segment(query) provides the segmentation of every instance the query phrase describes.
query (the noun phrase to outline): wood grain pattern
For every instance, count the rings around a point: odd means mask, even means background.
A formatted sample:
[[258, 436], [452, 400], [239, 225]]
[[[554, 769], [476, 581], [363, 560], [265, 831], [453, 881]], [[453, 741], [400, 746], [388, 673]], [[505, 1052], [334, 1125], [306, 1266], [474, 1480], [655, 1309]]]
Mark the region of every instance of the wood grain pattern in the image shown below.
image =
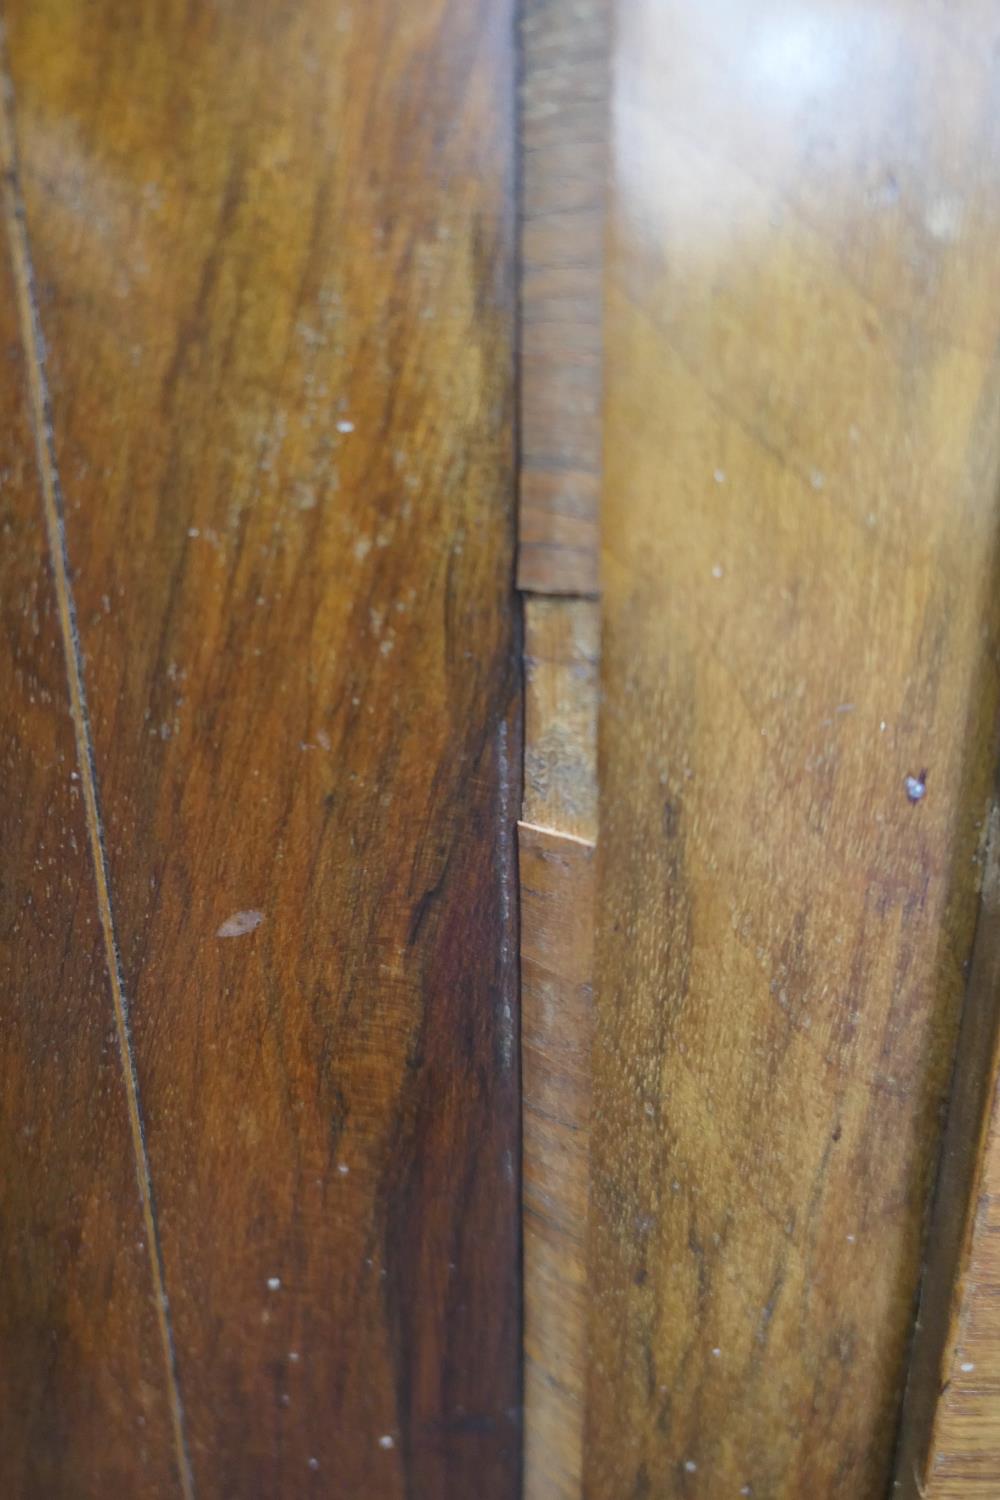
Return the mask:
[[512, 588], [513, 16], [507, 3], [216, 5], [43, 2], [8, 6], [7, 27], [26, 213], [48, 359], [54, 446], [66, 500], [67, 536], [106, 827], [110, 888], [134, 1040], [196, 1488], [204, 1495], [515, 1496], [519, 1471], [518, 1120], [513, 828], [518, 804], [519, 710]]
[[595, 601], [527, 595], [524, 600], [525, 729], [524, 820], [592, 841], [597, 837], [597, 795], [596, 752], [599, 651], [599, 608]]
[[588, 1292], [586, 1254], [588, 1220], [594, 891], [594, 843], [521, 823], [518, 828], [521, 919], [524, 1265], [525, 1314], [525, 1500], [577, 1500], [581, 1493]]
[[596, 969], [591, 1271], [593, 1299], [585, 1490], [590, 1500], [646, 1496], [880, 1497], [887, 1491], [921, 1257], [921, 1243], [976, 909], [977, 851], [996, 751], [1000, 285], [996, 270], [998, 12], [986, 4], [920, 9], [889, 0], [851, 13], [812, 5], [626, 2], [620, 9], [614, 92], [613, 204], [608, 276], [600, 769], [601, 868]]
[[[184, 1450], [174, 1446], [170, 1350], [165, 1346], [157, 1260], [141, 1162], [139, 1183], [93, 869], [83, 786], [86, 766], [77, 749], [59, 606], [47, 541], [31, 407], [31, 380], [17, 319], [18, 296], [7, 232], [0, 236], [0, 763], [0, 990], [3, 996], [0, 1060], [0, 1493], [13, 1497], [134, 1495], [179, 1496], [183, 1493]], [[4, 231], [13, 227], [15, 212], [5, 120], [0, 119]]]
[[929, 1236], [927, 1260], [903, 1414], [894, 1495], [903, 1500], [977, 1500], [996, 1495], [1000, 1480], [1000, 1255], [1000, 1023], [996, 999], [1000, 991], [1000, 807], [995, 803], [990, 817], [984, 859], [981, 900], [967, 1000], [964, 1008], [939, 1180]]
[[607, 87], [611, 0], [525, 0], [521, 12], [521, 111], [520, 452], [519, 587], [543, 593], [596, 594], [600, 482], [601, 310], [607, 131]]

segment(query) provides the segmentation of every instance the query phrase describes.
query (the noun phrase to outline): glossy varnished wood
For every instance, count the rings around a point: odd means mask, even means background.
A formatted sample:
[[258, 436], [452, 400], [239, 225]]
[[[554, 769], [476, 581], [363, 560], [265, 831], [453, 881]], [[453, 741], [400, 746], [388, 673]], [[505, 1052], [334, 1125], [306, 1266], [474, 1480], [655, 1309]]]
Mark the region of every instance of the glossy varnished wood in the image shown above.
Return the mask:
[[601, 844], [592, 1146], [592, 1327], [585, 1491], [592, 1500], [637, 1496], [882, 1497], [888, 1488], [921, 1261], [922, 1238], [975, 915], [978, 849], [995, 755], [1000, 291], [996, 254], [997, 10], [990, 5], [834, 7], [625, 0], [618, 13], [607, 341], [600, 777]]
[[[30, 371], [23, 353], [10, 236], [0, 235], [0, 573], [0, 994], [0, 1493], [25, 1500], [110, 1495], [180, 1496], [183, 1455], [174, 1444], [169, 1356], [155, 1298], [157, 1268], [131, 1140], [128, 1105], [92, 864], [59, 606], [48, 545], [32, 412]], [[15, 211], [2, 119], [4, 230], [10, 230]]]
[[8, 6], [7, 29], [28, 236], [47, 351], [54, 452], [61, 480], [124, 989], [128, 995], [195, 1486], [202, 1495], [515, 1496], [519, 1469], [518, 1146], [514, 849], [520, 746], [513, 600], [513, 16], [507, 3], [158, 5], [49, 3]]

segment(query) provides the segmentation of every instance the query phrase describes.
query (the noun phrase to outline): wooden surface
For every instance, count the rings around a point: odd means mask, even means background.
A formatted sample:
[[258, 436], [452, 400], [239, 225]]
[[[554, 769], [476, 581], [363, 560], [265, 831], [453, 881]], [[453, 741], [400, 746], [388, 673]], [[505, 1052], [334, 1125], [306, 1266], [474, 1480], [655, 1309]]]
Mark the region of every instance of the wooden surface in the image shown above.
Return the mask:
[[524, 792], [519, 832], [521, 933], [525, 1371], [524, 1412], [524, 1493], [527, 1500], [577, 1500], [581, 1493], [587, 1309], [585, 1246], [587, 1242], [594, 886], [597, 827], [596, 731], [600, 626], [596, 595], [598, 584], [598, 507], [601, 469], [602, 279], [607, 135], [609, 0], [527, 0], [520, 8], [521, 74], [519, 96], [520, 260], [517, 355], [519, 520], [517, 579], [524, 596]]
[[597, 835], [596, 739], [599, 656], [599, 606], [592, 600], [525, 596], [524, 605], [525, 756], [523, 816], [526, 821], [593, 841]]
[[887, 1], [849, 13], [807, 5], [625, 1], [618, 14], [608, 288], [600, 759], [601, 878], [598, 911], [590, 1273], [594, 1284], [585, 1491], [589, 1500], [634, 1496], [883, 1497], [889, 1484], [928, 1204], [976, 910], [977, 854], [996, 755], [999, 279], [996, 268], [999, 15], [992, 5], [922, 8]]
[[588, 841], [521, 823], [518, 827], [521, 925], [524, 1248], [525, 1312], [525, 1500], [577, 1500], [581, 1493], [586, 1358], [587, 1242], [593, 962], [594, 844]]
[[[0, 416], [3, 454], [0, 470], [0, 824], [0, 986], [3, 996], [0, 1069], [0, 1491], [12, 1496], [181, 1494], [172, 1426], [173, 1393], [154, 1293], [159, 1274], [144, 1206], [143, 1162], [135, 1158], [89, 841], [57, 594], [52, 577], [31, 415], [30, 381], [20, 344], [17, 288], [6, 235], [0, 238]], [[3, 212], [9, 225], [12, 207], [5, 170]], [[6, 135], [0, 118], [0, 145], [6, 168]]]
[[[5, 9], [20, 171], [44, 347], [27, 328], [27, 359], [46, 359], [52, 427], [107, 855], [111, 917], [127, 1000], [194, 1485], [198, 1495], [516, 1496], [519, 1482], [519, 1225], [514, 828], [519, 799], [519, 685], [513, 595], [513, 16], [507, 3], [160, 5], [50, 0]], [[132, 1159], [112, 1068], [115, 1047], [98, 927], [66, 931], [73, 867], [50, 890], [61, 921], [21, 940], [54, 949], [22, 1000], [26, 1013], [56, 1003], [60, 972], [102, 1011], [82, 1029], [49, 1167], [62, 1189], [58, 1150], [68, 1152], [66, 1187], [98, 1161], [92, 1213], [125, 1237], [108, 1322], [132, 1344], [110, 1345], [93, 1413], [111, 1385], [121, 1407], [106, 1435], [67, 1407], [53, 1476], [21, 1494], [105, 1494], [81, 1476], [85, 1456], [148, 1407], [149, 1482], [125, 1493], [174, 1494], [162, 1359], [154, 1360]], [[21, 747], [30, 820], [48, 785], [41, 727]], [[46, 1369], [17, 1369], [36, 1436], [48, 1419]], [[74, 1258], [56, 1219], [43, 1245], [57, 1276]], [[102, 1289], [118, 1266], [97, 1239], [85, 1241]], [[0, 1300], [8, 1327], [30, 1295], [6, 1278]], [[17, 1450], [0, 1455], [4, 1492], [15, 1493]], [[88, 1236], [91, 1221], [60, 1201], [75, 1236]], [[69, 1379], [84, 1384], [88, 1363], [68, 1349]], [[19, 458], [17, 493], [37, 485]]]
[[612, 6], [609, 0], [524, 0], [521, 10], [521, 200], [519, 388], [520, 396], [520, 506], [518, 580], [521, 589], [558, 594], [593, 594], [597, 592], [598, 512], [600, 485], [601, 320], [609, 42]]
[[902, 1422], [894, 1495], [903, 1500], [986, 1500], [1000, 1489], [1000, 1236], [1000, 1035], [997, 998], [1000, 993], [1000, 810], [995, 802], [989, 819], [975, 947], [951, 1093], [941, 1170], [928, 1239], [928, 1250]]

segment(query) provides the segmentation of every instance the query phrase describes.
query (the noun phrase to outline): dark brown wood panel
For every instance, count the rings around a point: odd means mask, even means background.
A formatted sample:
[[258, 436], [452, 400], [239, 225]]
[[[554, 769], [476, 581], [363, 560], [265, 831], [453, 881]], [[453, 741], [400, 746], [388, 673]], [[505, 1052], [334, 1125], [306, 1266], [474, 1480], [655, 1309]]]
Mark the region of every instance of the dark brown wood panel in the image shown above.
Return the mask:
[[739, 1496], [879, 1500], [888, 1492], [933, 1173], [975, 920], [980, 845], [996, 753], [1000, 440], [1000, 281], [997, 258], [1000, 17], [994, 4], [839, 6], [624, 0], [618, 15], [608, 292], [600, 753], [600, 882], [596, 970], [591, 1279], [594, 1289], [585, 1491], [591, 1499]]
[[8, 35], [30, 241], [49, 363], [53, 424], [105, 815], [111, 889], [134, 1035], [195, 1480], [202, 1495], [515, 1496], [519, 1469], [518, 1124], [513, 830], [518, 808], [519, 719], [512, 583], [512, 140], [514, 19], [508, 1], [209, 4], [47, 1], [8, 7]]
[[31, 381], [17, 314], [20, 300], [10, 252], [18, 234], [4, 123], [0, 119], [3, 231], [0, 240], [0, 937], [0, 1494], [25, 1500], [118, 1496], [181, 1497], [183, 1455], [174, 1443], [169, 1357], [155, 1296], [158, 1280], [141, 1149], [138, 1170], [102, 930], [68, 678], [60, 610], [52, 571], [32, 420]]

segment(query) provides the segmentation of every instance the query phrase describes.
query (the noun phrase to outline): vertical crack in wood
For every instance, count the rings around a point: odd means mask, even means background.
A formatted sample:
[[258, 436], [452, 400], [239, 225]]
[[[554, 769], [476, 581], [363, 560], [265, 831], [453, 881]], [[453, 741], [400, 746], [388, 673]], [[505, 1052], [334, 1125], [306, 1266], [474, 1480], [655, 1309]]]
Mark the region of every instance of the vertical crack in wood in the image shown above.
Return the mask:
[[13, 92], [0, 33], [0, 168], [3, 180], [3, 215], [18, 305], [17, 310], [28, 378], [30, 407], [45, 525], [57, 604], [100, 921], [120, 1054], [138, 1190], [142, 1209], [157, 1319], [163, 1348], [177, 1466], [184, 1500], [194, 1500], [194, 1484], [186, 1438], [161, 1248], [123, 976], [114, 920], [94, 752], [64, 526], [64, 509], [52, 431], [42, 335], [17, 164]]

